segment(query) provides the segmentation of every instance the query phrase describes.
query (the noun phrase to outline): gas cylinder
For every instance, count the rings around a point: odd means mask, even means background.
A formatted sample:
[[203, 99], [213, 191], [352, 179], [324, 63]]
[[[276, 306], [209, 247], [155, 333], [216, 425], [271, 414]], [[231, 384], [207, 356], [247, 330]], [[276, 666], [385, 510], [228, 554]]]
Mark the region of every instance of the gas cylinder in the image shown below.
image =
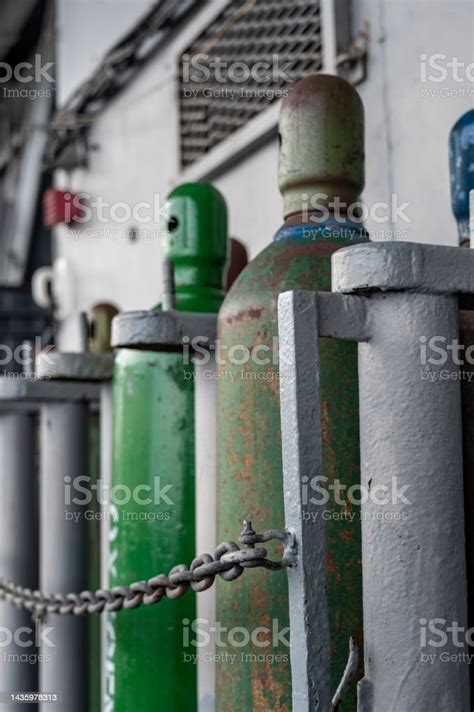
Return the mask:
[[469, 232], [469, 192], [474, 189], [474, 110], [470, 110], [461, 116], [452, 128], [449, 138], [449, 150], [451, 197], [452, 210], [458, 225], [459, 240], [460, 246], [469, 246], [470, 239]]
[[[119, 348], [116, 354], [113, 389], [114, 407], [112, 485], [110, 492], [110, 527], [109, 582], [111, 586], [144, 579], [161, 572], [166, 573], [179, 562], [189, 564], [195, 556], [195, 425], [193, 363], [184, 359], [182, 352]], [[195, 596], [189, 591], [184, 597], [173, 601], [163, 600], [159, 605], [111, 614], [107, 626], [106, 677], [104, 709], [122, 712], [152, 708], [169, 712], [189, 712], [196, 709], [197, 665], [185, 656], [196, 651], [183, 643], [183, 621], [192, 622], [196, 616]], [[224, 199], [216, 189], [206, 184], [185, 184], [172, 191], [167, 202], [167, 223], [164, 239], [164, 257], [174, 266], [174, 308], [181, 311], [217, 313], [224, 295], [223, 285], [228, 254], [227, 213]]]
[[[218, 541], [234, 537], [242, 520], [248, 517], [259, 530], [284, 528], [277, 330], [277, 299], [280, 292], [292, 290], [331, 290], [331, 254], [339, 248], [367, 239], [355, 205], [364, 186], [364, 110], [358, 94], [347, 82], [335, 76], [317, 75], [298, 81], [282, 102], [279, 127], [279, 186], [284, 202], [284, 222], [271, 243], [240, 274], [221, 307], [218, 322], [218, 341], [221, 354], [227, 354], [218, 383]], [[328, 486], [338, 481], [347, 488], [360, 482], [358, 427], [358, 389], [356, 344], [321, 338], [321, 379], [325, 477], [324, 494], [312, 491], [312, 482], [301, 482], [308, 497], [329, 495], [320, 515], [327, 517], [327, 541], [328, 595], [331, 632], [331, 670], [333, 690], [339, 684], [346, 663], [349, 637], [354, 635], [361, 644], [362, 615], [360, 518], [357, 503], [335, 498]], [[245, 711], [291, 710], [287, 577], [256, 568], [233, 583], [217, 582], [217, 619], [222, 633], [217, 666], [217, 708], [220, 712]], [[357, 710], [354, 689], [339, 709], [343, 712]]]

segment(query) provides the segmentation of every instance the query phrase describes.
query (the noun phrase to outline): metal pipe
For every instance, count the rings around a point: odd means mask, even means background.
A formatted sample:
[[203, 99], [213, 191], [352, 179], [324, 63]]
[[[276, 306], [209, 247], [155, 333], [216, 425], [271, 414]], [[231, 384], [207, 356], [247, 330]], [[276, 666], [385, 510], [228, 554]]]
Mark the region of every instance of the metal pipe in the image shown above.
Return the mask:
[[[110, 491], [112, 476], [112, 385], [108, 382], [102, 382], [100, 392], [100, 475], [105, 491]], [[109, 506], [103, 504], [100, 534], [101, 586], [106, 589], [109, 584], [109, 575], [108, 577], [110, 550], [110, 518], [112, 514]], [[107, 665], [107, 655], [106, 651], [107, 641], [107, 630], [109, 623], [109, 614], [104, 612], [101, 618], [101, 699], [104, 700], [106, 695], [106, 685], [107, 677], [105, 673]]]
[[[365, 678], [360, 687], [360, 707], [375, 712], [432, 709], [466, 712], [470, 709], [468, 666], [459, 662], [453, 664], [443, 660], [441, 655], [465, 651], [465, 645], [457, 648], [449, 636], [443, 648], [431, 647], [430, 622], [442, 618], [444, 632], [451, 624], [467, 627], [467, 610], [462, 471], [461, 414], [459, 370], [448, 350], [443, 364], [430, 364], [423, 377], [420, 361], [420, 338], [443, 337], [450, 343], [458, 337], [457, 297], [417, 293], [379, 292], [371, 295], [370, 310], [372, 337], [368, 343], [359, 344], [362, 488], [368, 495], [362, 509], [364, 635], [365, 643]], [[383, 486], [390, 495], [390, 501], [381, 505], [378, 494]], [[435, 656], [431, 659], [423, 658], [429, 653]], [[455, 374], [446, 379], [444, 373]]]
[[[28, 413], [5, 412], [0, 414], [0, 567], [2, 576], [21, 585], [34, 589], [38, 587], [38, 542], [37, 494], [36, 479], [34, 471], [35, 443], [35, 428], [34, 417]], [[0, 660], [0, 689], [2, 693], [36, 692], [38, 688], [38, 672], [35, 660], [38, 653], [36, 631], [29, 614], [12, 607], [10, 603], [4, 601], [0, 606], [1, 655]], [[18, 708], [16, 703], [8, 702], [1, 708], [6, 712], [15, 712]], [[33, 711], [37, 705], [25, 704], [24, 709]], [[20, 656], [27, 661], [22, 663]]]
[[[68, 496], [73, 487], [67, 488], [75, 477], [87, 475], [87, 443], [88, 409], [86, 403], [49, 403], [42, 407], [40, 428], [41, 438], [40, 503], [40, 584], [42, 590], [63, 592], [80, 591], [88, 587], [87, 574], [88, 522], [85, 516], [86, 506], [74, 502], [77, 496]], [[40, 664], [40, 688], [42, 692], [57, 693], [61, 699], [54, 708], [59, 712], [83, 712], [88, 708], [87, 641], [87, 618], [56, 617], [52, 623], [46, 619], [45, 625], [55, 625], [51, 635], [55, 645], [55, 653], [52, 660]], [[40, 703], [39, 708], [45, 712], [49, 712], [51, 706], [47, 703]]]
[[[216, 497], [216, 389], [217, 382], [215, 376], [217, 369], [214, 357], [210, 353], [208, 363], [194, 363], [195, 383], [194, 408], [195, 412], [195, 506], [196, 528], [196, 552], [213, 551], [217, 540], [216, 514], [217, 510]], [[216, 680], [215, 665], [209, 661], [215, 659], [216, 648], [214, 636], [210, 636], [209, 642], [200, 648], [197, 670], [198, 712], [215, 712], [215, 684]], [[216, 626], [216, 595], [215, 586], [197, 596], [196, 605], [197, 619], [206, 620], [209, 626]]]
[[[100, 585], [100, 522], [96, 517], [105, 513], [98, 511], [97, 503], [102, 501], [101, 495], [75, 509], [69, 501], [73, 496], [83, 498], [89, 487], [91, 492], [99, 485], [94, 482], [101, 461], [101, 479], [107, 484], [110, 480], [111, 445], [110, 441], [111, 419], [110, 389], [108, 385], [112, 375], [113, 355], [106, 350], [110, 345], [110, 325], [112, 317], [118, 311], [111, 304], [101, 303], [91, 309], [90, 323], [83, 313], [80, 318], [83, 329], [83, 353], [45, 353], [36, 355], [35, 374], [45, 382], [39, 383], [42, 405], [52, 404], [48, 411], [43, 410], [42, 435], [48, 449], [46, 457], [53, 458], [55, 445], [49, 442], [49, 427], [53, 438], [59, 437], [66, 442], [59, 456], [66, 461], [57, 465], [56, 479], [41, 478], [45, 486], [63, 488], [62, 500], [55, 501], [55, 514], [59, 521], [62, 514], [66, 527], [75, 525], [76, 537], [67, 529], [68, 536], [62, 538], [65, 546], [80, 547], [79, 555], [74, 565], [78, 567], [74, 580], [80, 582], [80, 589], [97, 589]], [[86, 706], [89, 712], [96, 712], [100, 705], [101, 636], [100, 631], [101, 621], [95, 616], [88, 621], [88, 654], [81, 654], [80, 663], [88, 668], [76, 672], [84, 681], [84, 694], [88, 695]], [[100, 459], [95, 435], [97, 420], [92, 413], [99, 398], [104, 415], [100, 423]], [[60, 420], [66, 412], [71, 423], [64, 422], [65, 429], [72, 427], [65, 439], [60, 430]], [[61, 579], [61, 591], [73, 590], [73, 584], [66, 576]], [[48, 494], [44, 496], [43, 516], [49, 517]], [[71, 482], [75, 476], [89, 475], [90, 480]], [[55, 521], [51, 531], [51, 539], [61, 528]], [[68, 410], [57, 401], [78, 405]], [[90, 443], [85, 441], [85, 432], [91, 433]], [[89, 420], [86, 403], [91, 406], [91, 417]], [[85, 555], [81, 552], [85, 541], [88, 548]], [[82, 457], [84, 461], [75, 466], [77, 459]], [[47, 424], [47, 414], [51, 419], [51, 425]], [[87, 463], [91, 472], [85, 472]], [[49, 522], [44, 522], [46, 528], [51, 526]], [[60, 497], [61, 489], [55, 492]]]

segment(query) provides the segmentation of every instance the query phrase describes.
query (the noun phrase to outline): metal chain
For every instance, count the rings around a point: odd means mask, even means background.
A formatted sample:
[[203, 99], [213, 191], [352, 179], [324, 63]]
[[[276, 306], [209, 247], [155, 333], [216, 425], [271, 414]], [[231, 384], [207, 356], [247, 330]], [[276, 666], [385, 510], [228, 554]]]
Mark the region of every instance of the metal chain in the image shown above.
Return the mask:
[[[196, 592], [205, 591], [213, 585], [217, 573], [226, 581], [236, 580], [243, 572], [244, 568], [264, 568], [268, 570], [281, 570], [296, 563], [296, 543], [294, 534], [288, 531], [269, 530], [261, 534], [256, 534], [249, 521], [244, 521], [244, 528], [239, 540], [244, 547], [240, 548], [235, 542], [226, 541], [217, 546], [213, 556], [207, 553], [196, 557], [189, 568], [183, 564], [173, 567], [168, 575], [159, 574], [145, 581], [139, 581], [126, 586], [115, 587], [110, 590], [102, 589], [95, 591], [86, 590], [79, 593], [64, 593], [47, 594], [0, 580], [0, 598], [30, 612], [34, 618], [41, 619], [50, 614], [79, 616], [89, 614], [99, 614], [103, 612], [115, 612], [125, 609], [135, 609], [142, 605], [155, 605], [165, 596], [169, 599], [177, 599], [184, 595], [190, 586]], [[279, 561], [274, 561], [267, 558], [267, 550], [263, 547], [255, 548], [255, 544], [267, 542], [272, 540], [280, 540], [284, 545], [283, 558]]]

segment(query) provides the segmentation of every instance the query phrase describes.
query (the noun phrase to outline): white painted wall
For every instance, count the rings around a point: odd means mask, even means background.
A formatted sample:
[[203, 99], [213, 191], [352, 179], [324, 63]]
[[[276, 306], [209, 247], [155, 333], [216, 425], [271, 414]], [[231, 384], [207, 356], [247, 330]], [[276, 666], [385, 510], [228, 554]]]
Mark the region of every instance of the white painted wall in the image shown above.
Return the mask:
[[[398, 236], [392, 231], [399, 229], [404, 239], [456, 245], [456, 227], [450, 211], [447, 143], [449, 130], [458, 117], [473, 106], [474, 97], [422, 98], [421, 89], [474, 89], [474, 83], [447, 81], [441, 85], [420, 83], [420, 54], [440, 53], [461, 58], [465, 63], [474, 62], [474, 4], [469, 0], [354, 0], [355, 12], [354, 25], [360, 29], [367, 20], [370, 30], [370, 56], [367, 79], [359, 88], [366, 110], [366, 187], [363, 199], [370, 205], [379, 200], [390, 202], [392, 193], [398, 194], [398, 203], [410, 203], [406, 211], [411, 223], [376, 225], [369, 220], [368, 229], [385, 228], [385, 237]], [[142, 72], [132, 85], [111, 103], [91, 131], [91, 140], [97, 146], [88, 169], [57, 179], [72, 190], [85, 190], [110, 202], [124, 201], [132, 205], [142, 201], [152, 201], [155, 192], [164, 197], [173, 185], [180, 181], [178, 156], [178, 114], [176, 70], [178, 56], [223, 5], [223, 0], [214, 0]], [[126, 237], [66, 238], [62, 227], [55, 234], [55, 252], [69, 262], [72, 306], [61, 331], [60, 344], [63, 349], [77, 348], [76, 314], [99, 300], [113, 301], [122, 309], [148, 308], [161, 297], [160, 236], [130, 242]], [[215, 179], [215, 184], [224, 194], [229, 205], [231, 233], [246, 242], [252, 257], [267, 245], [281, 221], [281, 201], [276, 184], [277, 146], [273, 140]], [[59, 96], [65, 97], [76, 87], [81, 68], [91, 68], [95, 55], [94, 38], [107, 37], [107, 41], [125, 31], [124, 22], [134, 14], [129, 10], [118, 13], [116, 5], [146, 6], [144, 2], [127, 3], [59, 0], [61, 16], [58, 50]], [[132, 220], [125, 224], [87, 225], [91, 228], [131, 228]], [[159, 231], [157, 224], [149, 224], [149, 228]]]
[[[396, 192], [402, 201], [410, 201], [410, 207], [407, 211], [411, 219], [406, 240], [456, 245], [457, 231], [450, 204], [447, 142], [450, 130], [456, 120], [474, 106], [474, 82], [459, 84], [452, 80], [439, 83], [420, 83], [420, 56], [438, 53], [458, 57], [467, 64], [474, 62], [474, 3], [468, 0], [356, 0], [356, 25], [369, 18], [371, 29], [371, 56], [368, 81], [359, 89], [366, 108], [367, 126], [366, 136], [367, 176], [366, 201], [377, 200], [382, 190], [386, 196]], [[431, 89], [439, 92], [463, 89], [470, 90], [470, 97], [445, 98], [438, 96], [432, 99], [422, 97], [422, 89]]]
[[149, 9], [154, 4], [154, 0], [56, 0], [57, 58], [58, 92], [57, 96], [59, 104], [63, 103], [92, 73], [109, 49], [122, 39]]

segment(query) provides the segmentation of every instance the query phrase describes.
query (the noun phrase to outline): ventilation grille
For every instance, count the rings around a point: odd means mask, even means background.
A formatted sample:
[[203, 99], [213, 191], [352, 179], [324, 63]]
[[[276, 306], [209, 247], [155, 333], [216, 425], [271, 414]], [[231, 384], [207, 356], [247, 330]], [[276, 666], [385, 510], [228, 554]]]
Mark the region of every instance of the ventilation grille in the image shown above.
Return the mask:
[[182, 56], [180, 62], [180, 125], [181, 167], [185, 168], [201, 158], [214, 147], [275, 101], [287, 93], [289, 84], [303, 77], [321, 70], [322, 62], [320, 1], [284, 0], [233, 0], [219, 16]]

